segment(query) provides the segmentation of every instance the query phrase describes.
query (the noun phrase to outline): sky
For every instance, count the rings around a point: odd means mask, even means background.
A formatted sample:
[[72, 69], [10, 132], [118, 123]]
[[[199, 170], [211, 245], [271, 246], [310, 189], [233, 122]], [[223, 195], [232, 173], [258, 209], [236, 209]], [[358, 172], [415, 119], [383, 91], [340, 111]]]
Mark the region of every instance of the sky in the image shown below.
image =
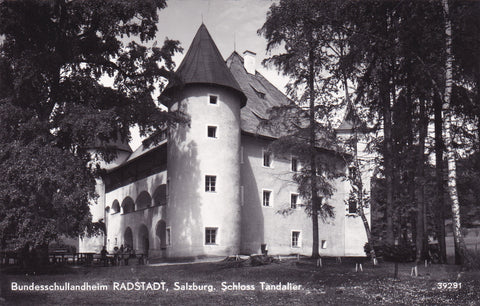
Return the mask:
[[[198, 29], [203, 21], [224, 59], [226, 59], [235, 49], [240, 55], [246, 50], [256, 52], [256, 69], [279, 89], [283, 92], [288, 79], [280, 75], [272, 66], [268, 69], [261, 65], [262, 60], [269, 56], [266, 52], [266, 40], [257, 34], [257, 30], [261, 28], [265, 21], [268, 9], [276, 1], [268, 0], [167, 0], [167, 8], [159, 12], [159, 19], [157, 35], [158, 46], [162, 45], [166, 37], [179, 41], [184, 50], [182, 54], [175, 55], [175, 60], [177, 68], [186, 53]], [[135, 150], [141, 143], [137, 130], [132, 130], [132, 140], [129, 145]]]

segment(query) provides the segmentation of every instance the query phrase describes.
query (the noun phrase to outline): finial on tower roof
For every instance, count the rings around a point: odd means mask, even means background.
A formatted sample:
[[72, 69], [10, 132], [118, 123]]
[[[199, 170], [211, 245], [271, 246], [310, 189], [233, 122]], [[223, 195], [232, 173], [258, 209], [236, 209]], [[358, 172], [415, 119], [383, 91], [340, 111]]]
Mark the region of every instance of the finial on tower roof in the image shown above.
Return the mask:
[[236, 34], [234, 31], [234, 51], [236, 51]]
[[190, 84], [204, 84], [221, 86], [232, 89], [240, 95], [242, 106], [244, 106], [247, 99], [241, 88], [227, 66], [221, 54], [203, 23], [199, 28], [184, 58], [178, 67], [175, 73], [177, 80], [172, 80], [168, 85], [164, 92], [167, 96], [174, 90]]

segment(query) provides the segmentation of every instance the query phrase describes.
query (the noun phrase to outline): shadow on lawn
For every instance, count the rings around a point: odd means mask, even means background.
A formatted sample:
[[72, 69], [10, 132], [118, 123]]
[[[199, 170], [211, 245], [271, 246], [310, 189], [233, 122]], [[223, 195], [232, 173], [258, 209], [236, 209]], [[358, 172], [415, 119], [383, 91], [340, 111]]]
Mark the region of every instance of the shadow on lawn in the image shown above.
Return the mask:
[[39, 265], [35, 267], [26, 268], [19, 266], [9, 266], [0, 268], [1, 273], [7, 275], [59, 275], [84, 273], [92, 267], [78, 266], [66, 265], [52, 264], [49, 265]]

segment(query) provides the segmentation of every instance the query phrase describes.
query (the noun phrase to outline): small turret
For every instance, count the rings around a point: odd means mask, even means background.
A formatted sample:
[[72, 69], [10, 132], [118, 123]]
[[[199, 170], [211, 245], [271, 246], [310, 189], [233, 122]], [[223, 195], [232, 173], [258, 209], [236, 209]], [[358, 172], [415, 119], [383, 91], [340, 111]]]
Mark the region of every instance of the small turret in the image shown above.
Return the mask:
[[[89, 150], [92, 156], [97, 158], [95, 162], [99, 164], [102, 169], [108, 170], [118, 166], [126, 160], [132, 152], [132, 150], [128, 143], [121, 140], [119, 136], [117, 139], [108, 142], [104, 142], [97, 140], [93, 146]], [[98, 178], [96, 180], [96, 192], [98, 196], [97, 202], [90, 205], [90, 211], [92, 215], [92, 222], [97, 223], [105, 223], [105, 211], [106, 207], [105, 202], [105, 185], [102, 179]], [[90, 238], [81, 238], [79, 242], [79, 252], [99, 252], [106, 243], [106, 236], [101, 235]], [[106, 149], [116, 152], [116, 157], [108, 163], [100, 159], [96, 153], [100, 149]]]
[[351, 137], [355, 132], [356, 131], [357, 133], [360, 126], [359, 121], [354, 108], [353, 104], [348, 99], [347, 103], [347, 107], [344, 118], [343, 119], [340, 125], [335, 130], [337, 137], [338, 137], [344, 141]]

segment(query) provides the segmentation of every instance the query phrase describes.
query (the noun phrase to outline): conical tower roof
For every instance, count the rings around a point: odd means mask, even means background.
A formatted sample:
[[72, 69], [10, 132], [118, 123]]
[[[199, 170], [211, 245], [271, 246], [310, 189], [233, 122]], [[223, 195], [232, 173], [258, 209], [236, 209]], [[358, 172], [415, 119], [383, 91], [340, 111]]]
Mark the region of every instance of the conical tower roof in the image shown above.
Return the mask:
[[339, 131], [350, 131], [354, 129], [354, 127], [358, 127], [357, 124], [357, 120], [354, 108], [352, 104], [348, 98], [347, 104], [348, 102], [347, 107], [344, 118], [340, 125], [336, 130]]
[[182, 86], [186, 86], [192, 84], [208, 84], [226, 87], [235, 91], [241, 98], [242, 108], [246, 102], [246, 97], [242, 90], [227, 66], [205, 25], [202, 23], [197, 32], [183, 60], [175, 73], [175, 80], [170, 82], [164, 93], [168, 95], [176, 89]]
[[347, 96], [347, 107], [344, 118], [340, 125], [336, 130], [337, 132], [342, 133], [350, 133], [356, 130], [358, 131], [365, 132], [369, 130], [366, 125], [364, 121], [360, 118], [354, 105], [351, 100]]

